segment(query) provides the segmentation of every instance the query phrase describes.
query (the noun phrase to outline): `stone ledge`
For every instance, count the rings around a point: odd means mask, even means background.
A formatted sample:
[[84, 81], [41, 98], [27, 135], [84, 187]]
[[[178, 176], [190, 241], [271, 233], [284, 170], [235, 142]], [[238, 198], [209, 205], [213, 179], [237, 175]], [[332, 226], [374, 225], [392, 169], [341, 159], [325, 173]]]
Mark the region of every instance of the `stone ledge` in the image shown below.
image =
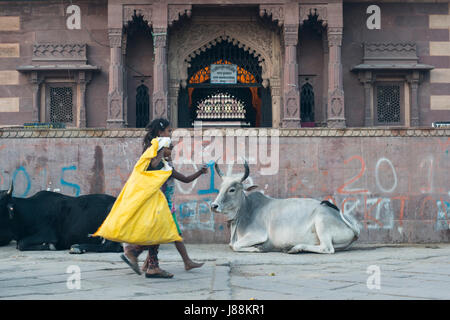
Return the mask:
[[[420, 137], [441, 136], [450, 137], [450, 129], [446, 128], [347, 128], [343, 129], [321, 128], [289, 129], [253, 128], [249, 129], [235, 128], [217, 128], [213, 129], [202, 129], [202, 135], [207, 136], [268, 136], [291, 137]], [[0, 139], [3, 138], [144, 138], [146, 131], [143, 129], [135, 129], [131, 128], [119, 129], [86, 128], [80, 129], [28, 129], [4, 128], [0, 130]], [[193, 136], [197, 135], [199, 130], [189, 129], [177, 129], [173, 131], [173, 137], [179, 137], [188, 135]]]

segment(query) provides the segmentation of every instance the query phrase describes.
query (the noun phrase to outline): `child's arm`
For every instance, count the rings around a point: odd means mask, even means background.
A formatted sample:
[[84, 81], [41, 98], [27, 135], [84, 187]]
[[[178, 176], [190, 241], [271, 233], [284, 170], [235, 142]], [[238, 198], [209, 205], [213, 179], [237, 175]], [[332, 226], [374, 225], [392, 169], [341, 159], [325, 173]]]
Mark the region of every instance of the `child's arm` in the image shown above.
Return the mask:
[[189, 176], [186, 176], [173, 169], [172, 173], [172, 177], [175, 179], [180, 181], [184, 183], [189, 183], [193, 181], [203, 174], [207, 173], [208, 170], [206, 165], [204, 165], [200, 170], [193, 174]]
[[157, 167], [160, 163], [161, 162], [164, 155], [164, 148], [162, 148], [157, 154], [157, 156], [152, 159], [151, 160], [150, 165], [153, 169]]

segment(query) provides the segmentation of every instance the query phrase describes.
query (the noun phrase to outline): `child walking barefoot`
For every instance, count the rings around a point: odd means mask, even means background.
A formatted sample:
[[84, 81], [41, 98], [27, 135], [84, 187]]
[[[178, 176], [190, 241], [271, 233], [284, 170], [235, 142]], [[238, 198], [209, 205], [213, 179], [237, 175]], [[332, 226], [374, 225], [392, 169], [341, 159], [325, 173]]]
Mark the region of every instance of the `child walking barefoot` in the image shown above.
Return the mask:
[[[175, 187], [174, 183], [174, 179], [178, 180], [184, 183], [190, 183], [202, 175], [208, 172], [207, 166], [205, 165], [198, 171], [190, 176], [186, 176], [175, 170], [170, 162], [171, 160], [171, 153], [173, 146], [170, 142], [171, 129], [168, 121], [164, 119], [155, 119], [148, 127], [149, 132], [144, 139], [144, 151], [147, 145], [153, 138], [158, 137], [164, 146], [164, 152], [162, 153], [162, 157], [156, 157], [154, 162], [151, 166], [150, 170], [161, 170], [164, 166], [169, 165], [172, 169], [172, 175], [164, 184], [161, 189], [166, 197], [170, 209], [179, 234], [182, 234], [177, 221], [174, 206], [172, 202]], [[175, 245], [184, 262], [185, 270], [189, 270], [203, 266], [204, 263], [199, 263], [192, 261], [187, 252], [187, 249], [182, 241], [176, 241]], [[147, 270], [149, 258], [147, 259], [142, 268], [143, 271]]]

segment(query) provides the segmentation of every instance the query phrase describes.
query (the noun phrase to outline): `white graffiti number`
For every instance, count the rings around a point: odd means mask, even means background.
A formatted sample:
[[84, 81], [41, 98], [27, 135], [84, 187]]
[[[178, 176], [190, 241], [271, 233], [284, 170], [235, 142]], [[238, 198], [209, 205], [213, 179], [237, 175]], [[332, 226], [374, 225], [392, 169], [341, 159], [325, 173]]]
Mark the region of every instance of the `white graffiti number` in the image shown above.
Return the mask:
[[71, 265], [67, 267], [66, 272], [66, 273], [70, 274], [67, 280], [66, 285], [69, 290], [72, 290], [77, 289], [77, 290], [81, 289], [81, 270], [79, 266], [75, 265]]
[[371, 30], [377, 30], [381, 29], [381, 10], [379, 6], [375, 5], [370, 5], [367, 9], [366, 13], [372, 15], [368, 17], [366, 24], [368, 29]]
[[[376, 164], [375, 173], [376, 182], [378, 187], [382, 192], [389, 193], [393, 192], [396, 189], [398, 181], [396, 172], [394, 167], [392, 163], [389, 159], [385, 158], [380, 158]], [[383, 187], [381, 184], [379, 176], [379, 168], [382, 162], [386, 162], [390, 167], [392, 171], [393, 176], [393, 180], [392, 187], [388, 189]]]
[[375, 289], [380, 290], [381, 288], [381, 271], [379, 266], [375, 265], [371, 265], [367, 268], [366, 273], [370, 275], [367, 280], [366, 284], [368, 289], [371, 290]]
[[81, 10], [79, 6], [77, 5], [71, 5], [66, 8], [66, 13], [68, 16], [66, 21], [66, 25], [69, 30], [80, 30], [81, 28]]

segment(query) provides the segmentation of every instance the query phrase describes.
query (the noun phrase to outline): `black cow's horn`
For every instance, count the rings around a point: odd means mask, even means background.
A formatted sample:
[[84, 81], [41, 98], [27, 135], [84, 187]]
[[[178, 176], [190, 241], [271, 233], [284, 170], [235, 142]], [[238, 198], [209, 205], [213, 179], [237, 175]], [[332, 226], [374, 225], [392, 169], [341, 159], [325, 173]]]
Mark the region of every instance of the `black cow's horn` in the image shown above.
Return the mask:
[[11, 182], [11, 185], [8, 191], [7, 190], [7, 195], [10, 196], [12, 195], [13, 191], [13, 182]]
[[245, 171], [244, 175], [241, 180], [241, 182], [245, 181], [248, 177], [250, 173], [250, 170], [247, 162], [244, 158], [244, 165]]
[[217, 161], [216, 161], [214, 166], [217, 173], [220, 177], [223, 177], [223, 174], [218, 165]]

